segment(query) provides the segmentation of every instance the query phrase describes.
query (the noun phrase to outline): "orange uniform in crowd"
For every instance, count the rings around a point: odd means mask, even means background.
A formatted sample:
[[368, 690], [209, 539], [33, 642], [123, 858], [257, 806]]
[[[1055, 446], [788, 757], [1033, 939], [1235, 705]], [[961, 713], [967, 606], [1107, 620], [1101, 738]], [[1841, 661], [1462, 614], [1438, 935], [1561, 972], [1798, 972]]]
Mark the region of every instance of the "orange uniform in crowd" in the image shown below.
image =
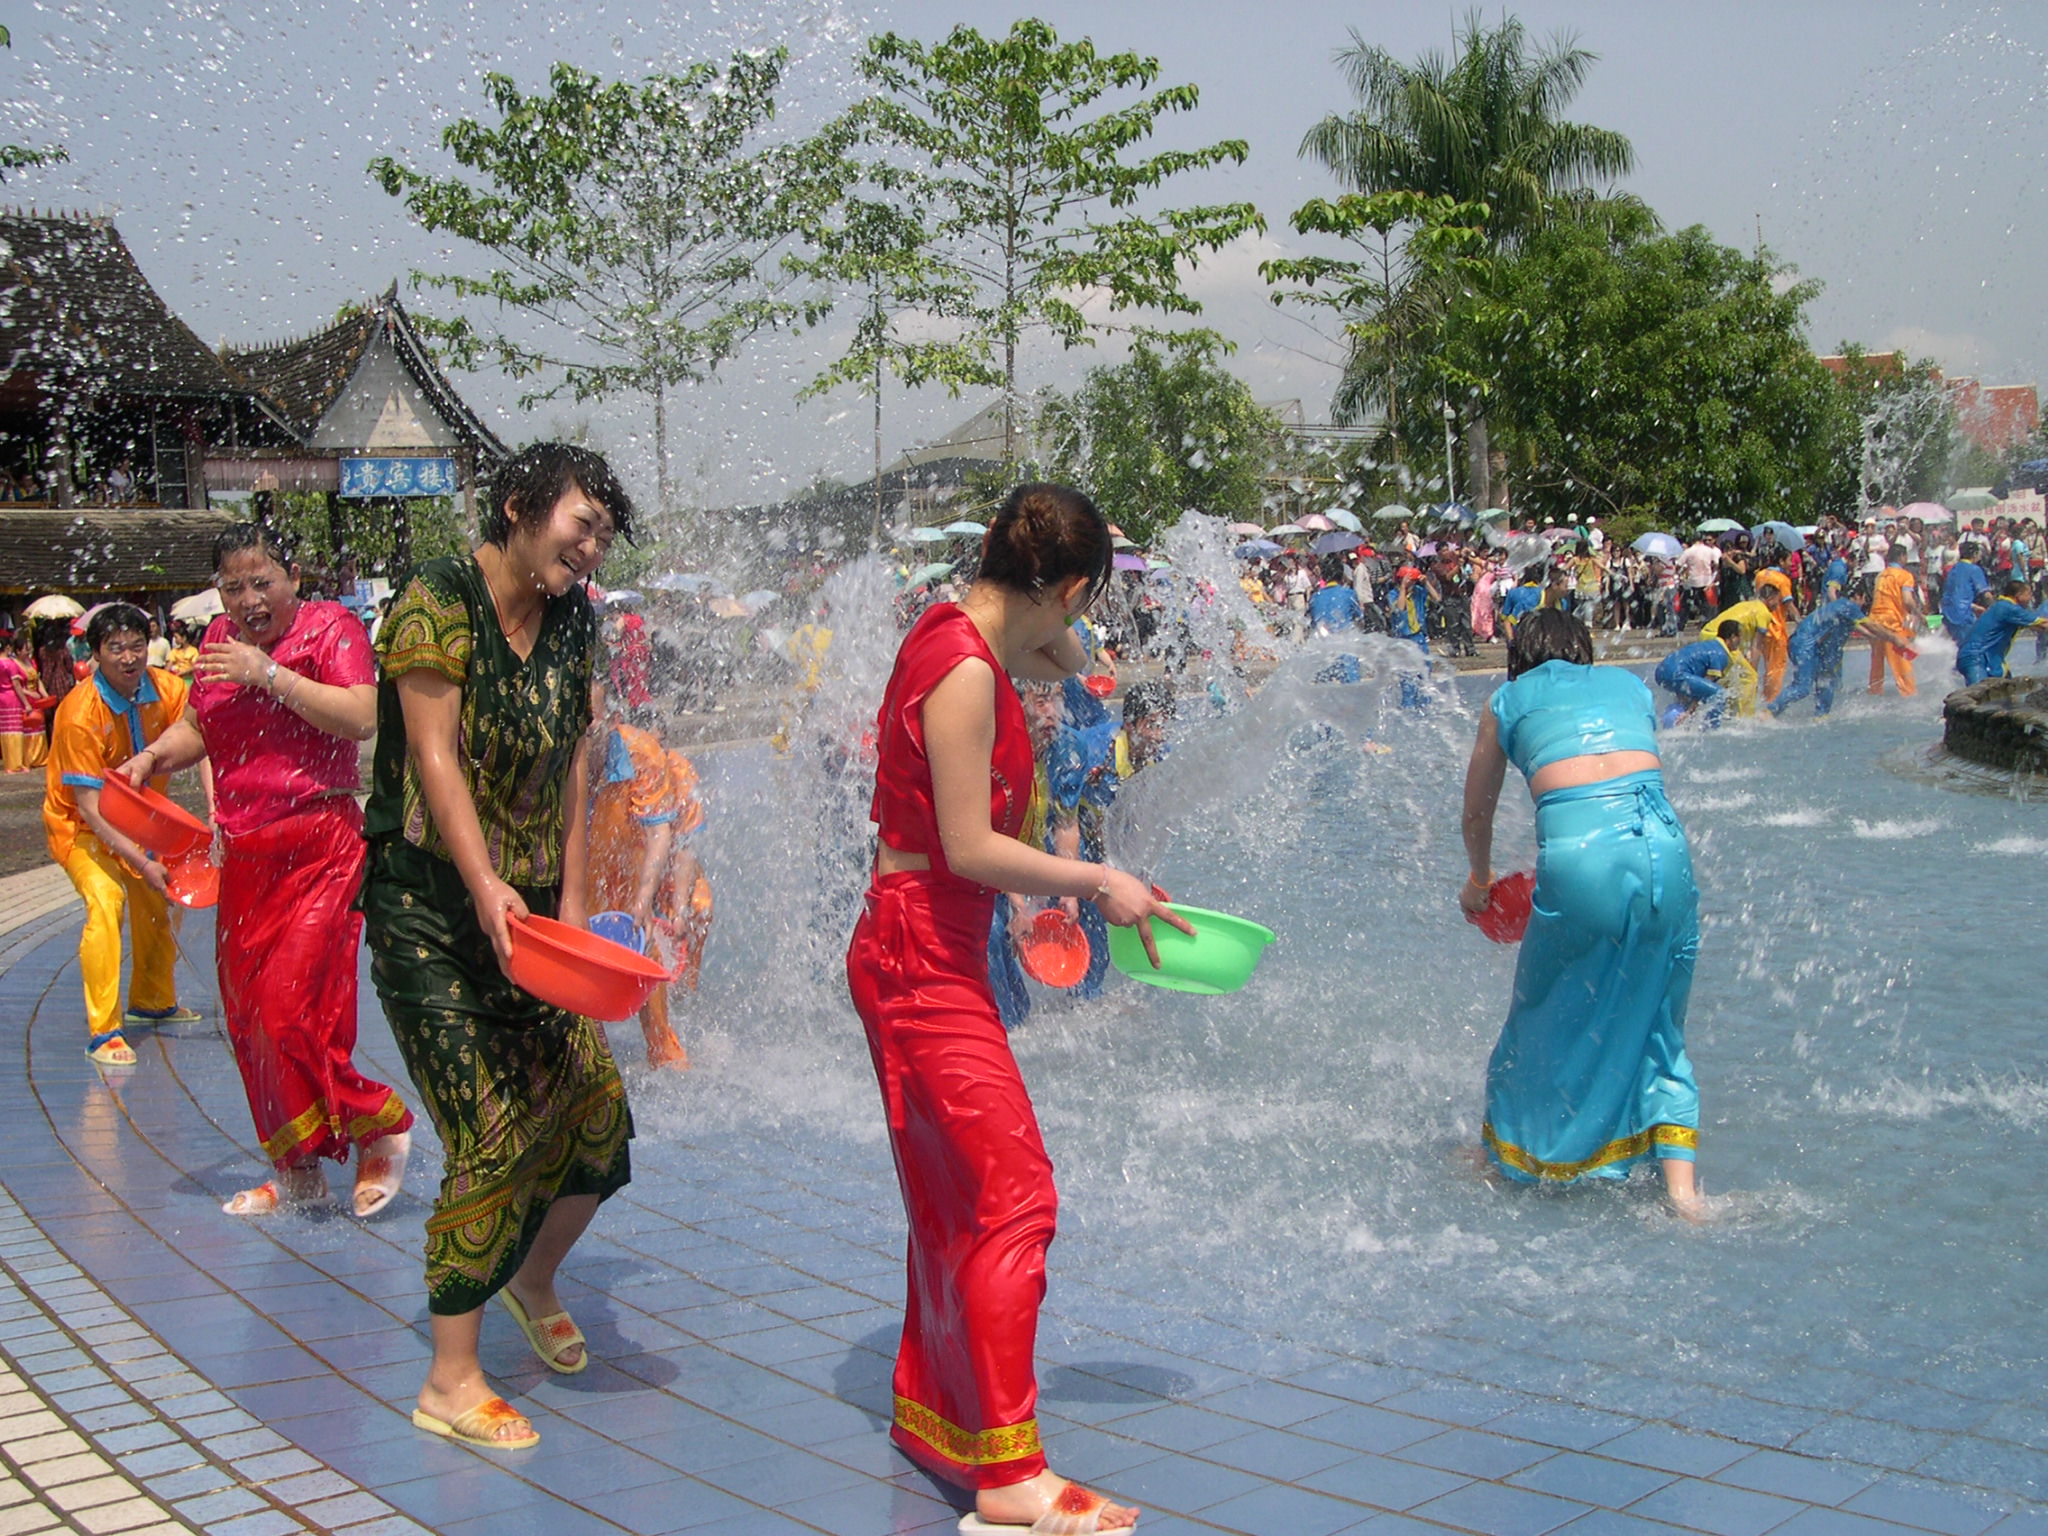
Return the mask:
[[1761, 658], [1763, 666], [1762, 695], [1766, 701], [1775, 699], [1782, 685], [1789, 658], [1789, 638], [1793, 623], [1790, 606], [1794, 587], [1789, 576], [1775, 569], [1765, 569], [1756, 574], [1753, 582], [1760, 599], [1766, 590], [1778, 592], [1780, 603], [1774, 608], [1771, 623], [1762, 635]]
[[[652, 733], [615, 720], [603, 734], [594, 770], [587, 850], [587, 911], [633, 911], [652, 848], [665, 843], [649, 916], [651, 950], [660, 959], [672, 944], [680, 946], [683, 965], [676, 979], [694, 990], [711, 908], [710, 887], [692, 857], [682, 861], [694, 874], [689, 893], [678, 893], [674, 876], [678, 853], [704, 820], [694, 766], [682, 753], [669, 753]], [[640, 1014], [651, 1065], [686, 1067], [689, 1060], [670, 1023], [666, 988], [656, 988]]]
[[[1917, 587], [1914, 577], [1900, 565], [1889, 565], [1876, 576], [1869, 618], [1903, 640], [1912, 636], [1918, 626], [1911, 601]], [[1917, 690], [1911, 661], [1904, 645], [1872, 639], [1869, 692], [1881, 693], [1887, 663], [1901, 696], [1912, 696]]]

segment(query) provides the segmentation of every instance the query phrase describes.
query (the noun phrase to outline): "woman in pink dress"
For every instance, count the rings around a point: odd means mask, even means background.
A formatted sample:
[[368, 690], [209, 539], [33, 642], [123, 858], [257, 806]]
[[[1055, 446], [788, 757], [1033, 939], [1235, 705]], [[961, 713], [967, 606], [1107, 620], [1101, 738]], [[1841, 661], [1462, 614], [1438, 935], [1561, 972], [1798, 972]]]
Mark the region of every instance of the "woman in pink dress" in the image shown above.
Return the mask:
[[121, 769], [134, 782], [210, 759], [223, 852], [215, 947], [223, 1007], [258, 1138], [275, 1176], [225, 1202], [228, 1214], [264, 1216], [284, 1205], [325, 1200], [324, 1159], [343, 1160], [355, 1149], [354, 1212], [364, 1218], [388, 1206], [401, 1185], [413, 1116], [394, 1090], [359, 1073], [351, 1060], [357, 1029], [357, 952], [364, 920], [353, 908], [365, 863], [357, 746], [375, 732], [376, 671], [370, 643], [357, 618], [336, 602], [298, 600], [296, 567], [277, 532], [244, 522], [222, 531], [215, 544], [216, 582], [226, 611], [207, 630], [186, 715]]

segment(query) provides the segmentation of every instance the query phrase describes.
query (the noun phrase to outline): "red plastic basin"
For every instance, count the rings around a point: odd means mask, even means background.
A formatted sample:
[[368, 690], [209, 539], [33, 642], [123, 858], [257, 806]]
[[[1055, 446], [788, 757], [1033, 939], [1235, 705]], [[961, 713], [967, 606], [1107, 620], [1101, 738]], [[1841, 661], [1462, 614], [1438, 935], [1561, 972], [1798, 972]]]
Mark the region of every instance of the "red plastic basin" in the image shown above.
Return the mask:
[[1534, 874], [1529, 871], [1520, 871], [1498, 879], [1492, 884], [1489, 905], [1483, 912], [1467, 913], [1467, 919], [1481, 930], [1489, 939], [1499, 943], [1517, 943], [1523, 938], [1531, 915]]
[[171, 899], [188, 908], [209, 908], [218, 904], [220, 884], [220, 869], [212, 861], [206, 848], [195, 849], [167, 865], [167, 888]]
[[101, 813], [112, 827], [168, 862], [209, 844], [212, 837], [204, 824], [158, 791], [147, 787], [137, 790], [120, 775], [109, 773], [104, 777], [99, 802]]
[[1049, 987], [1068, 988], [1078, 984], [1086, 974], [1091, 956], [1091, 947], [1086, 933], [1077, 922], [1058, 907], [1039, 912], [1034, 918], [1029, 932], [1018, 941], [1016, 946], [1019, 963], [1027, 975]]
[[670, 980], [669, 973], [656, 962], [627, 947], [553, 919], [535, 916], [511, 924], [512, 953], [508, 971], [516, 984], [541, 1000], [595, 1020], [610, 1022], [634, 1016], [656, 988]]

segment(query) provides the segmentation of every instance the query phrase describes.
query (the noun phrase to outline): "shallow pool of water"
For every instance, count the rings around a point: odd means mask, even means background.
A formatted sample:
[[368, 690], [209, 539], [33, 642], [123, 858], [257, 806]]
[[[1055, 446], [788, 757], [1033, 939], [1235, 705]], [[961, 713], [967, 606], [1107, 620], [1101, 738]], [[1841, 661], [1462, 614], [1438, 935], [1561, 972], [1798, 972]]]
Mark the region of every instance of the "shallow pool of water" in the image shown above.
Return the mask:
[[[1090, 1004], [1045, 993], [1015, 1043], [1059, 1168], [1064, 1211], [1053, 1267], [1110, 1267], [1133, 1294], [1319, 1347], [1384, 1355], [1389, 1340], [1451, 1340], [1475, 1376], [1655, 1415], [1694, 1386], [1718, 1388], [1797, 1412], [1859, 1410], [1939, 1435], [1980, 1430], [2002, 1446], [2048, 1446], [2039, 1161], [2048, 1097], [2034, 895], [2048, 835], [2048, 806], [1954, 791], [1885, 770], [1881, 759], [1938, 738], [1941, 681], [1929, 674], [1914, 701], [1847, 696], [1833, 717], [1666, 736], [1667, 781], [1692, 840], [1702, 894], [1702, 945], [1687, 1037], [1703, 1088], [1702, 1178], [1723, 1203], [1717, 1224], [1694, 1230], [1666, 1217], [1646, 1184], [1560, 1193], [1499, 1188], [1472, 1176], [1458, 1152], [1477, 1141], [1484, 1061], [1506, 1006], [1515, 951], [1487, 943], [1459, 917], [1458, 793], [1475, 709], [1498, 679], [1463, 678], [1421, 713], [1392, 707], [1393, 687], [1317, 688], [1290, 668], [1244, 713], [1182, 728], [1182, 746], [1122, 834], [1177, 896], [1260, 919], [1282, 934], [1249, 987], [1231, 998], [1189, 998], [1120, 980]], [[715, 804], [703, 851], [718, 884], [719, 930], [686, 1029], [701, 1070], [642, 1104], [643, 1135], [763, 1117], [827, 1141], [877, 1144], [881, 1122], [863, 1041], [836, 971], [849, 908], [816, 892], [815, 837], [850, 813], [762, 749], [703, 758]], [[1531, 862], [1530, 817], [1512, 775], [1495, 858], [1503, 871]], [[2039, 1497], [2048, 1485], [1999, 1458], [1990, 1471], [1928, 1470]]]

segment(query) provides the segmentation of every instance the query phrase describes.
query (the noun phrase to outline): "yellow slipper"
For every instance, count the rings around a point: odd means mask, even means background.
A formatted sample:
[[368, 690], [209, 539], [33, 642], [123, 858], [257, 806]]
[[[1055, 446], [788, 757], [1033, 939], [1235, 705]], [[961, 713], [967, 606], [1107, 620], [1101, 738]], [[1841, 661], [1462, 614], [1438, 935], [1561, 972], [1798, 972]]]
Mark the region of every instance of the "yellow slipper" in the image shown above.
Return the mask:
[[[536, 1320], [529, 1318], [524, 1308], [508, 1287], [499, 1291], [499, 1297], [521, 1329], [537, 1357], [552, 1370], [560, 1374], [576, 1374], [586, 1369], [590, 1357], [585, 1336], [564, 1310]], [[563, 1363], [561, 1357], [570, 1347], [583, 1346], [581, 1356], [573, 1363]]]
[[529, 1423], [526, 1435], [493, 1439], [494, 1432], [509, 1422], [527, 1422], [526, 1416], [500, 1397], [492, 1396], [450, 1421], [444, 1421], [416, 1408], [412, 1415], [413, 1425], [430, 1433], [487, 1449], [504, 1451], [529, 1448], [539, 1443], [541, 1438]]

